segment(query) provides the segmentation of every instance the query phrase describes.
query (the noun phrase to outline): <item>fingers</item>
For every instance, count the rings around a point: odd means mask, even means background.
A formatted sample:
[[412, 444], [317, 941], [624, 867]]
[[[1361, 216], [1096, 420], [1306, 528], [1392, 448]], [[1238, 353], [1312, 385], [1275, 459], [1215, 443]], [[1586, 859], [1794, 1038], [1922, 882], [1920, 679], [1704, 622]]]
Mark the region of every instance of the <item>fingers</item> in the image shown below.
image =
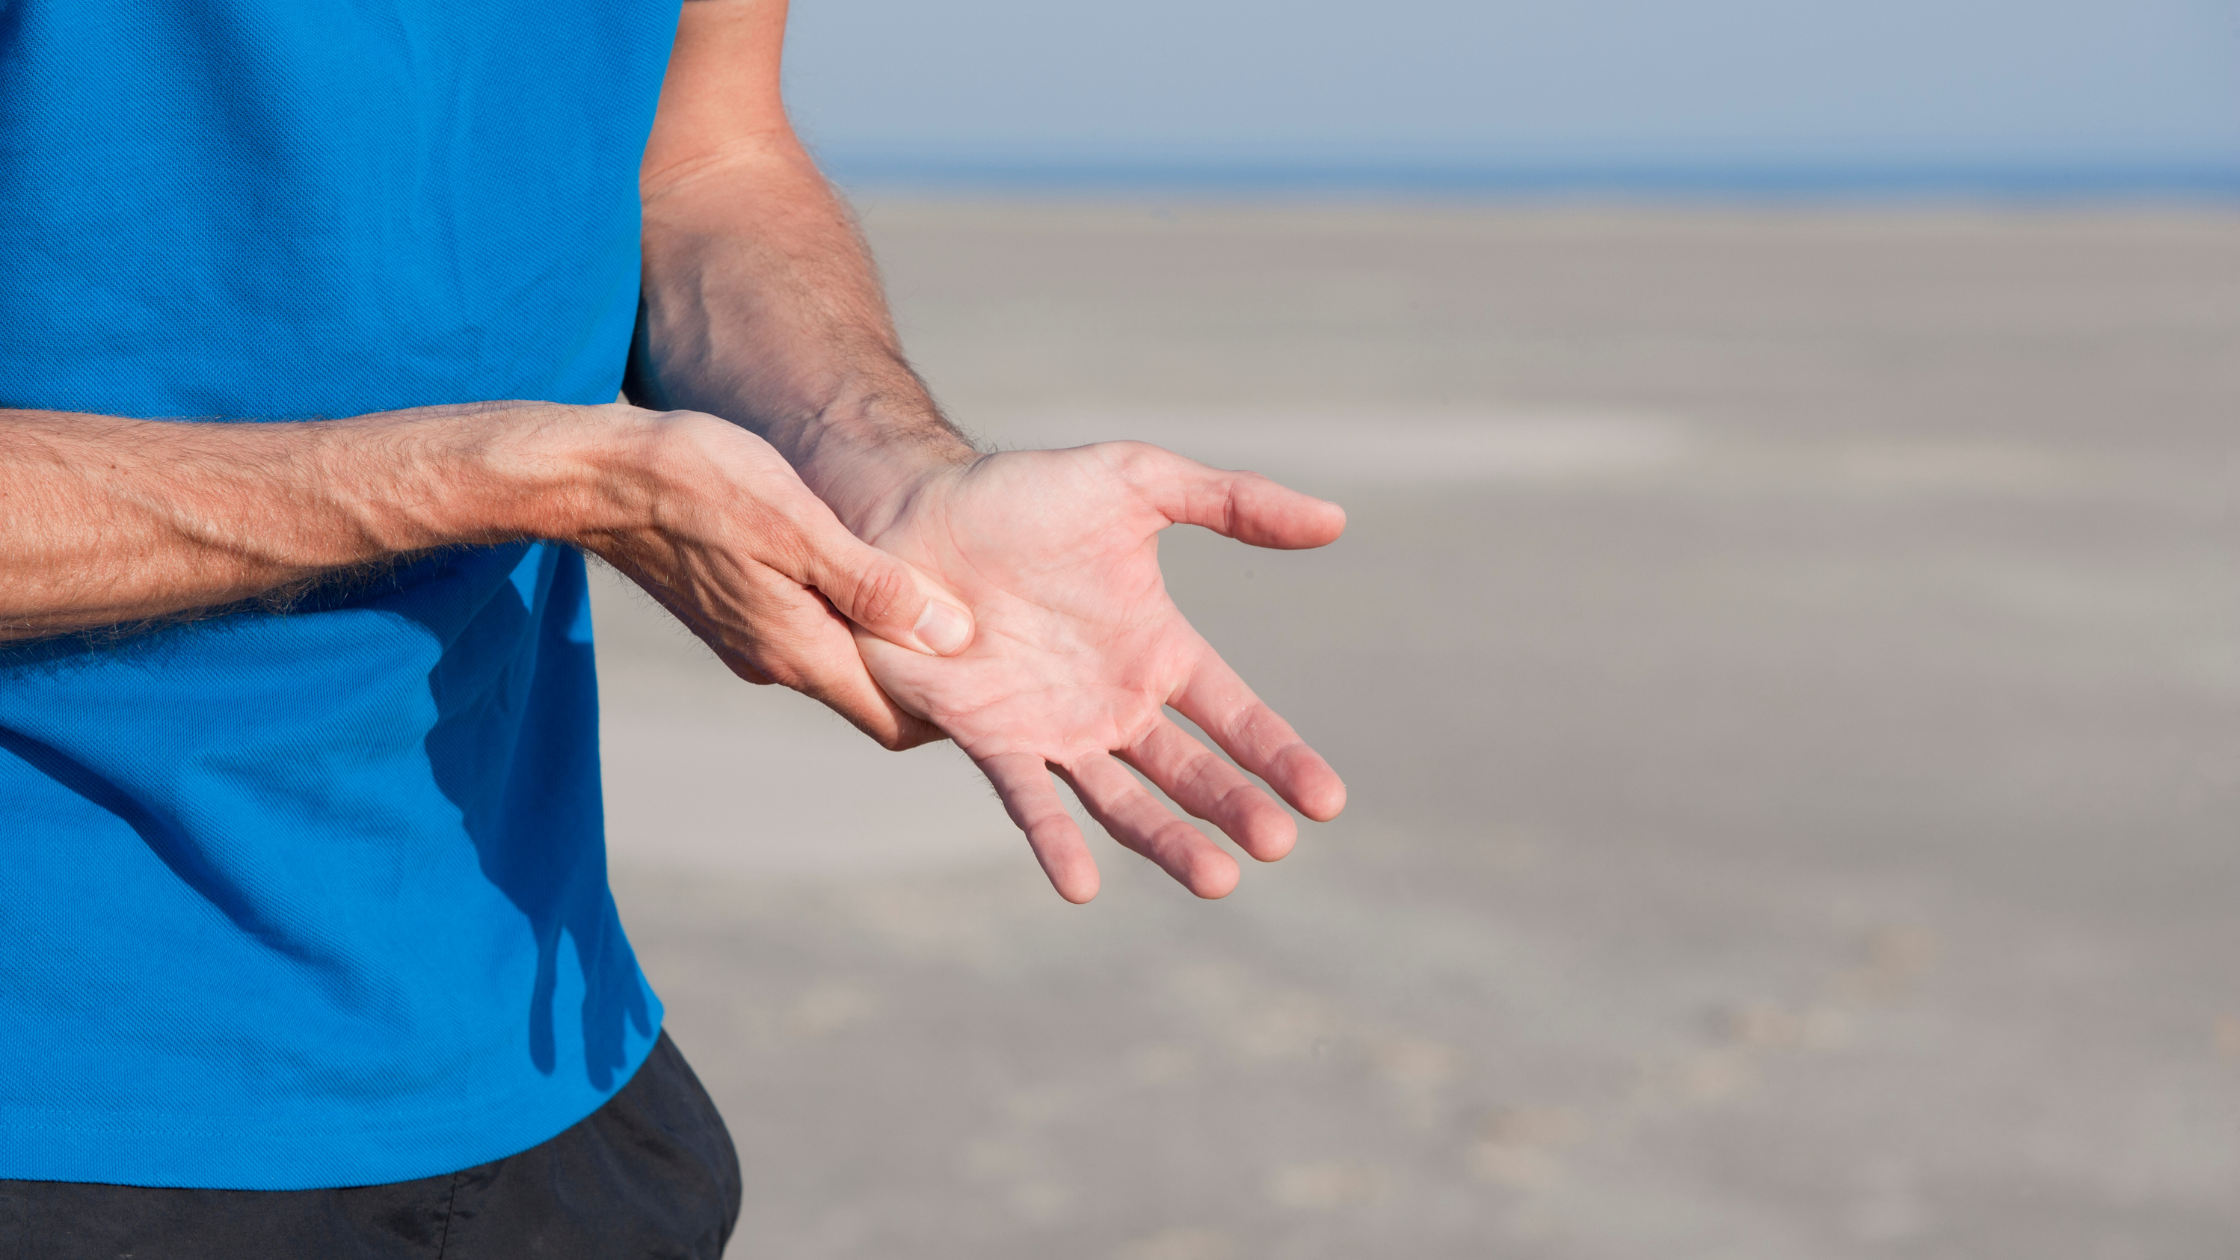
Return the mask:
[[900, 707], [873, 681], [855, 644], [855, 626], [914, 653], [955, 654], [970, 645], [976, 628], [962, 601], [910, 565], [855, 538], [766, 442], [714, 417], [681, 411], [662, 418], [670, 437], [653, 486], [662, 507], [648, 523], [587, 536], [583, 543], [630, 575], [712, 647], [745, 681], [781, 684], [821, 700], [889, 748], [903, 748], [940, 736], [933, 726]]
[[1144, 443], [1109, 443], [1101, 447], [1125, 481], [1172, 522], [1198, 525], [1251, 545], [1285, 550], [1326, 546], [1342, 533], [1347, 517], [1338, 505], [1292, 490], [1257, 473], [1222, 471]]
[[1198, 725], [1242, 767], [1264, 780], [1286, 801], [1312, 820], [1328, 821], [1344, 810], [1347, 789], [1334, 770], [1249, 688], [1207, 644], [1184, 687], [1171, 701], [1175, 708]]
[[758, 640], [751, 645], [752, 659], [717, 644], [728, 665], [743, 678], [778, 682], [824, 703], [887, 749], [900, 750], [943, 737], [937, 728], [899, 707], [872, 679], [858, 649], [853, 629], [819, 593], [796, 586], [774, 571], [765, 571], [768, 579], [757, 603]]
[[833, 518], [828, 526], [811, 529], [812, 549], [800, 578], [827, 597], [842, 616], [889, 641], [925, 654], [947, 656], [963, 652], [975, 636], [974, 620], [962, 602], [914, 566], [857, 539]]
[[924, 654], [947, 656], [965, 651], [975, 635], [975, 622], [964, 602], [914, 566], [855, 537], [790, 471], [767, 478], [762, 490], [772, 511], [761, 522], [763, 528], [783, 537], [769, 537], [765, 562], [822, 594], [842, 616], [885, 640]]
[[1086, 903], [1096, 895], [1101, 879], [1082, 833], [1065, 808], [1047, 767], [1039, 756], [1010, 752], [975, 761], [994, 786], [1011, 819], [1024, 833], [1042, 868], [1060, 895], [1073, 904]]
[[777, 571], [756, 564], [739, 574], [727, 607], [734, 617], [724, 620], [638, 571], [624, 570], [708, 646], [740, 679], [759, 685], [781, 684], [822, 701], [888, 749], [903, 749], [944, 737], [937, 728], [899, 707], [871, 678], [856, 644], [855, 631], [823, 597]]
[[1275, 861], [1289, 852], [1298, 839], [1295, 820], [1247, 778], [1242, 772], [1162, 716], [1147, 737], [1120, 755], [1189, 813], [1216, 825], [1250, 855], [1261, 861]]
[[1152, 860], [1198, 897], [1213, 899], [1225, 896], [1235, 888], [1241, 873], [1236, 862], [1195, 828], [1179, 819], [1158, 802], [1118, 761], [1106, 754], [1091, 754], [1059, 770], [1095, 819], [1122, 844]]

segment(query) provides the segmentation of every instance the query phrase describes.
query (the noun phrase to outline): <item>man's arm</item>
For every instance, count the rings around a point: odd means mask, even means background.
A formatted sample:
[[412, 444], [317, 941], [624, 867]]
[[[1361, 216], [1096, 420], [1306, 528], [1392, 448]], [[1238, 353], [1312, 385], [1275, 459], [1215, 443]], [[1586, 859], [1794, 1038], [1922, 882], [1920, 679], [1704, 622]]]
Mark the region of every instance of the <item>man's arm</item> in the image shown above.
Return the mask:
[[1293, 846], [1294, 820], [1260, 789], [1164, 715], [1172, 706], [1309, 818], [1330, 819], [1344, 806], [1344, 787], [1330, 767], [1236, 677], [1165, 597], [1154, 536], [1170, 523], [1198, 523], [1257, 546], [1312, 547], [1332, 541], [1343, 527], [1343, 511], [1248, 473], [1221, 472], [1137, 443], [977, 457], [946, 423], [902, 357], [872, 266], [850, 219], [790, 130], [778, 89], [786, 0], [694, 0], [686, 5], [643, 172], [646, 334], [639, 387], [652, 402], [721, 414], [766, 436], [856, 533], [909, 560], [971, 603], [979, 630], [972, 648], [948, 660], [919, 662], [867, 639], [863, 656], [886, 693], [951, 736], [986, 773], [1062, 896], [1085, 902], [1099, 886], [1094, 862], [1050, 780], [1062, 774], [1105, 829], [1203, 897], [1224, 896], [1240, 877], [1236, 862], [1141, 787], [1120, 764], [1132, 765], [1187, 811], [1214, 823], [1252, 857], [1273, 861]]
[[744, 677], [782, 682], [823, 699], [884, 743], [900, 747], [932, 735], [870, 683], [843, 617], [916, 650], [958, 651], [971, 636], [970, 618], [918, 571], [854, 538], [763, 441], [706, 415], [536, 403], [505, 403], [426, 408], [319, 422], [228, 424], [170, 422], [0, 409], [0, 639], [19, 639], [192, 612], [271, 594], [354, 566], [453, 545], [538, 537], [579, 544], [623, 568], [696, 630]]
[[941, 415], [902, 353], [874, 266], [852, 218], [791, 129], [779, 89], [787, 0], [692, 0], [686, 3], [642, 169], [646, 317], [645, 370], [634, 382], [651, 406], [689, 408], [727, 417], [763, 436], [792, 462], [807, 484], [861, 535], [876, 533], [907, 500], [907, 488], [929, 470], [970, 463], [976, 452]]
[[585, 444], [567, 442], [567, 408], [437, 408], [313, 424], [184, 424], [54, 412], [0, 411], [0, 638], [22, 638], [163, 617], [280, 593], [334, 571], [446, 545], [562, 532], [571, 522], [625, 517], [627, 491]]

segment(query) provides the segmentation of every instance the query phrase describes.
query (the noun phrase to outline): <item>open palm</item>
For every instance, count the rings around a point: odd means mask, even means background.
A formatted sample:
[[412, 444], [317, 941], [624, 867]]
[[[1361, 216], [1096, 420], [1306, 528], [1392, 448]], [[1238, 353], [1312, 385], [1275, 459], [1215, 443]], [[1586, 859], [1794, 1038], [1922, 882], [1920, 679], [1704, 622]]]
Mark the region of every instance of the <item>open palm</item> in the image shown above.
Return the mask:
[[1297, 838], [1293, 819], [1246, 776], [1190, 735], [1164, 712], [1171, 705], [1306, 816], [1325, 821], [1342, 810], [1346, 790], [1333, 770], [1257, 697], [1186, 621], [1166, 593], [1157, 560], [1157, 532], [1174, 523], [1198, 524], [1253, 545], [1284, 548], [1321, 547], [1343, 530], [1343, 511], [1254, 474], [1218, 471], [1144, 444], [1110, 443], [1063, 450], [994, 454], [923, 484], [894, 523], [867, 540], [928, 572], [971, 607], [978, 629], [971, 647], [955, 657], [924, 656], [859, 631], [859, 646], [873, 677], [897, 704], [942, 729], [985, 771], [1061, 896], [1082, 903], [1098, 890], [1097, 868], [1049, 775], [1063, 775], [1095, 818], [1122, 843], [1156, 862], [1200, 897], [1222, 897], [1240, 877], [1237, 862], [1142, 787], [1123, 765], [1132, 766], [1188, 812], [1213, 824], [1263, 862], [1284, 856]]

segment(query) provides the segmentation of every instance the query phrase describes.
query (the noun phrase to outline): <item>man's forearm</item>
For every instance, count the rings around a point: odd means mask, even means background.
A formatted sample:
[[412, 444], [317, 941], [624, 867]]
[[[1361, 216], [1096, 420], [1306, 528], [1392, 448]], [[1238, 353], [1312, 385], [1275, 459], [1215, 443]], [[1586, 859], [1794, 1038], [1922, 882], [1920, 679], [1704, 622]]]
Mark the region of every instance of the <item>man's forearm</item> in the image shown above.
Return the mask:
[[973, 447], [948, 424], [903, 358], [874, 268], [845, 207], [789, 132], [758, 133], [660, 168], [649, 162], [645, 187], [646, 402], [719, 414], [764, 436], [793, 463], [805, 481], [858, 533], [872, 532], [897, 506], [897, 492], [927, 468], [973, 459]]
[[428, 549], [528, 536], [565, 537], [617, 517], [630, 482], [601, 472], [629, 445], [625, 432], [589, 442], [582, 409], [542, 405], [431, 408], [320, 422], [235, 424], [163, 422], [55, 412], [0, 411], [0, 639], [17, 639], [158, 617], [255, 598], [334, 571]]

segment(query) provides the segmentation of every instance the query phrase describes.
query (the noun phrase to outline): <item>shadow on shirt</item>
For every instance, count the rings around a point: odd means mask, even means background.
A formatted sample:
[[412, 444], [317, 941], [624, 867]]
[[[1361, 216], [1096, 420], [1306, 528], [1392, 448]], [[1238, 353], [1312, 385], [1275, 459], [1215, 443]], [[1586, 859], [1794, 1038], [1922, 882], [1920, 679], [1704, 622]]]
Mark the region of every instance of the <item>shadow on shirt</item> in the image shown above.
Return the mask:
[[[194, 779], [161, 772], [164, 757], [242, 772], [219, 788], [290, 795], [303, 787], [286, 772], [259, 783], [257, 757], [287, 755], [293, 768], [323, 764], [409, 766], [416, 732], [435, 788], [458, 814], [455, 822], [427, 785], [373, 777], [311, 807], [325, 810], [361, 844], [390, 845], [379, 856], [421, 871], [464, 831], [483, 876], [523, 917], [536, 952], [530, 993], [499, 992], [488, 973], [458, 981], [478, 1001], [527, 1012], [526, 1045], [535, 1070], [557, 1072], [560, 963], [569, 951], [586, 985], [578, 1017], [589, 1085], [610, 1093], [627, 1064], [628, 1030], [653, 1037], [650, 1001], [607, 888], [588, 596], [581, 555], [555, 544], [519, 544], [445, 552], [290, 593], [283, 607], [273, 603], [0, 646], [0, 684], [30, 707], [78, 704], [94, 717], [43, 739], [0, 720], [0, 758], [16, 762], [86, 808], [86, 818], [119, 821], [195, 896], [222, 914], [243, 941], [262, 942], [310, 971], [335, 961], [332, 938], [305, 939], [301, 915], [282, 904], [280, 918], [227, 864], [244, 860], [223, 816], [209, 817]], [[353, 670], [337, 660], [332, 695], [303, 691], [300, 673], [258, 669], [261, 639], [241, 632], [273, 618], [377, 610], [433, 637], [442, 654], [424, 679], [395, 670], [394, 662], [425, 657], [426, 647], [347, 631], [296, 644], [371, 643]], [[247, 723], [244, 736], [226, 733], [237, 716], [291, 708], [307, 722]], [[342, 950], [344, 965], [381, 965], [368, 940]], [[488, 899], [437, 897], [433, 913], [463, 914]], [[452, 922], [430, 930], [456, 929], [459, 943], [492, 939], [480, 925]], [[373, 741], [364, 748], [287, 742], [322, 729], [314, 738]], [[157, 714], [119, 740], [115, 714]], [[254, 694], [229, 694], [247, 678], [265, 689]], [[240, 674], [199, 672], [213, 658]]]
[[[470, 554], [499, 573], [487, 600], [462, 626], [430, 625], [445, 641], [445, 654], [427, 680], [440, 717], [424, 741], [437, 784], [459, 810], [485, 876], [525, 915], [537, 943], [537, 964], [530, 1002], [529, 1048], [537, 1070], [555, 1071], [555, 984], [564, 937], [587, 985], [580, 1016], [587, 1074], [594, 1089], [611, 1090], [625, 1065], [626, 1023], [646, 1038], [654, 1031], [646, 993], [607, 886], [597, 743], [597, 701], [584, 562], [575, 551], [553, 544], [517, 544]], [[506, 555], [519, 558], [510, 569], [497, 562]]]

